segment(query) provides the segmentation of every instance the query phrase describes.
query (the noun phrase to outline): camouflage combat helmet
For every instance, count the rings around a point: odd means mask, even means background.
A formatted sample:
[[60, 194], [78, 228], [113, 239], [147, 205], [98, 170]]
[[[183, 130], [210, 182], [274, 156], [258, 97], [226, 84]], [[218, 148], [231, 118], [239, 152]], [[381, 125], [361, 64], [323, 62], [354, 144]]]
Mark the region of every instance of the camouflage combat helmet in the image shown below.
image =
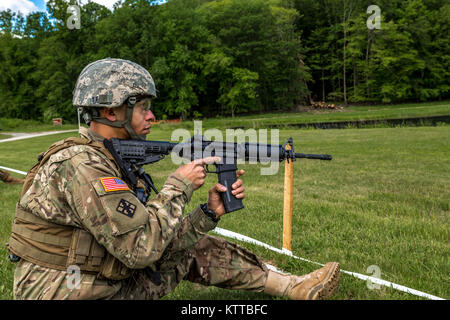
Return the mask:
[[[141, 66], [133, 62], [126, 60], [111, 58], [106, 58], [89, 64], [81, 72], [76, 83], [73, 93], [73, 106], [82, 108], [83, 118], [88, 125], [92, 120], [108, 125], [116, 127], [122, 127], [126, 129], [133, 139], [145, 139], [145, 137], [136, 134], [131, 125], [131, 121], [134, 105], [139, 101], [145, 98], [151, 98], [156, 97], [156, 91], [154, 82], [149, 72]], [[101, 118], [97, 108], [104, 108], [102, 107], [112, 108], [119, 107], [126, 103], [127, 105], [126, 119], [123, 121], [116, 121], [112, 122], [105, 118]]]

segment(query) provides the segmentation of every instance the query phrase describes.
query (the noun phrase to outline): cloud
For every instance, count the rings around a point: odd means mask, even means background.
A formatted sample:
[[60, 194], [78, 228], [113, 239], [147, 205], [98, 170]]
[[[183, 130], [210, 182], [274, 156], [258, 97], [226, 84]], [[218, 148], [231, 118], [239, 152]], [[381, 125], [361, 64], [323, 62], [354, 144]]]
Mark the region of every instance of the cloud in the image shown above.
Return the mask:
[[[49, 0], [43, 0], [39, 1], [35, 0], [0, 0], [0, 12], [7, 9], [11, 9], [11, 11], [16, 12], [20, 11], [24, 16], [28, 15], [29, 13], [39, 11], [38, 6], [33, 2], [38, 2], [40, 7], [44, 7], [40, 9], [46, 11], [46, 5]], [[90, 1], [100, 4], [106, 7], [111, 10], [113, 10], [113, 5], [119, 0], [80, 0], [82, 5], [86, 4]], [[168, 0], [159, 0], [159, 3], [163, 3]]]
[[[25, 16], [32, 12], [39, 11], [39, 9], [35, 3], [37, 1], [25, 0], [0, 0], [0, 11], [11, 9], [11, 11], [16, 12], [20, 11]], [[119, 0], [91, 0], [91, 1], [102, 5], [112, 10], [114, 4]], [[88, 4], [89, 0], [81, 0], [81, 5]], [[46, 5], [49, 0], [43, 0], [43, 7], [46, 8]]]
[[5, 11], [3, 10], [11, 9], [11, 11], [16, 12], [20, 11], [25, 16], [32, 12], [36, 11], [40, 11], [39, 10], [35, 4], [29, 0], [2, 0], [0, 4], [0, 11]]

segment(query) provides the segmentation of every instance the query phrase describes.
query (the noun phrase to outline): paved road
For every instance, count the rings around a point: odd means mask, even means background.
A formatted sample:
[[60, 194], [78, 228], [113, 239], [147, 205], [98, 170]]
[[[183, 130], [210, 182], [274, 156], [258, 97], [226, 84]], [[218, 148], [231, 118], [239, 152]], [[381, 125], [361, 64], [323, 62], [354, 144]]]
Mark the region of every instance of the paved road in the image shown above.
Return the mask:
[[4, 134], [12, 135], [14, 137], [5, 139], [1, 139], [0, 142], [1, 143], [18, 140], [31, 138], [41, 136], [56, 134], [68, 132], [78, 132], [78, 129], [73, 129], [71, 130], [51, 131], [44, 132], [30, 133], [9, 132]]

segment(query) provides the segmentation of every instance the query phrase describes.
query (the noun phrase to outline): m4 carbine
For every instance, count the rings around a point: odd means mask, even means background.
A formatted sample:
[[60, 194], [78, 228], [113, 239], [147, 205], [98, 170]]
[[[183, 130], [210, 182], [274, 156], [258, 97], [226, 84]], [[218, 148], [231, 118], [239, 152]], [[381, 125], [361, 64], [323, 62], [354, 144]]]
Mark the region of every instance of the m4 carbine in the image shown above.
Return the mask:
[[[285, 145], [276, 145], [252, 143], [230, 143], [205, 140], [203, 136], [195, 135], [188, 142], [178, 143], [159, 141], [124, 140], [115, 138], [104, 140], [104, 145], [116, 159], [120, 167], [124, 179], [133, 189], [142, 203], [146, 203], [152, 189], [157, 195], [158, 192], [150, 176], [144, 170], [141, 166], [162, 160], [168, 154], [174, 152], [181, 157], [192, 160], [213, 156], [221, 157], [220, 163], [215, 163], [216, 171], [210, 171], [206, 165], [206, 173], [218, 173], [218, 182], [226, 187], [227, 191], [221, 194], [226, 212], [232, 212], [243, 208], [242, 199], [237, 199], [231, 192], [231, 186], [236, 180], [237, 160], [262, 162], [290, 160], [294, 162], [296, 158], [301, 158], [325, 160], [331, 160], [333, 156], [325, 154], [311, 154], [295, 153], [292, 138], [287, 139]], [[144, 181], [147, 196], [145, 196], [144, 190], [138, 187], [138, 178]], [[290, 148], [285, 147], [289, 144]]]

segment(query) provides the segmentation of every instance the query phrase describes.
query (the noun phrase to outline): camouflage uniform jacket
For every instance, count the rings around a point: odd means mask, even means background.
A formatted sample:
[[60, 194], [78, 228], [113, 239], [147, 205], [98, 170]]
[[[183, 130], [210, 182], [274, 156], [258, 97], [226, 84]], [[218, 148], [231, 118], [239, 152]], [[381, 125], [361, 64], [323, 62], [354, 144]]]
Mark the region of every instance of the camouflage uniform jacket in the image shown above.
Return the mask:
[[[176, 173], [171, 174], [158, 194], [143, 205], [131, 190], [110, 191], [102, 182], [102, 178], [122, 176], [115, 164], [98, 150], [86, 145], [78, 145], [56, 152], [38, 171], [31, 187], [20, 200], [20, 205], [40, 217], [59, 224], [72, 226], [86, 230], [91, 233], [99, 244], [105, 247], [107, 251], [131, 269], [140, 269], [150, 267], [154, 271], [166, 248], [170, 245], [171, 250], [190, 250], [207, 233], [217, 225], [204, 214], [199, 206], [190, 214], [183, 218], [184, 206], [190, 201], [193, 191], [192, 181]], [[60, 271], [39, 266], [27, 261], [21, 260], [17, 266], [14, 281], [14, 294], [16, 299], [29, 298], [35, 299], [44, 298], [51, 298], [61, 290], [67, 290], [66, 271]], [[101, 281], [91, 274], [82, 274], [83, 299], [108, 298], [121, 289], [121, 281]], [[90, 130], [81, 128], [80, 136], [97, 141], [102, 141], [103, 137]], [[128, 210], [122, 210], [125, 204]]]

